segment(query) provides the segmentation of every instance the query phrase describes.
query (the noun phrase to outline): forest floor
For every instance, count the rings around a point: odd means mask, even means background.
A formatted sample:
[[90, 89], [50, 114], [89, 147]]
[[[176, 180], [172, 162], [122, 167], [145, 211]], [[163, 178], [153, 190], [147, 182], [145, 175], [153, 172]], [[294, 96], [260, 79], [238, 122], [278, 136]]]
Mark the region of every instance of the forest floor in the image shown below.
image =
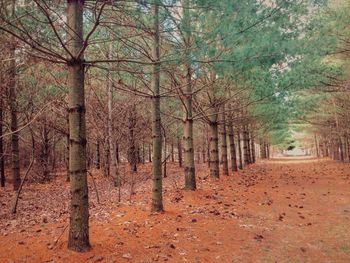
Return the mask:
[[0, 262], [172, 262], [350, 262], [350, 172], [349, 165], [326, 160], [287, 158], [280, 158], [252, 165], [244, 170], [216, 181], [208, 178], [208, 168], [204, 165], [198, 165], [198, 192], [181, 191], [182, 181], [182, 171], [174, 165], [170, 166], [169, 174], [164, 183], [165, 192], [164, 197], [165, 213], [152, 215], [149, 210], [150, 206], [150, 167], [146, 164], [135, 177], [138, 183], [133, 187], [136, 194], [131, 196], [129, 184], [121, 190], [121, 202], [118, 202], [118, 191], [111, 186], [111, 182], [94, 171], [101, 204], [97, 204], [94, 189], [90, 188], [90, 235], [92, 250], [86, 253], [77, 253], [67, 250], [68, 201], [69, 185], [64, 180], [64, 174], [50, 183], [25, 185], [16, 216], [9, 214], [14, 195], [9, 185], [5, 190], [0, 189]]

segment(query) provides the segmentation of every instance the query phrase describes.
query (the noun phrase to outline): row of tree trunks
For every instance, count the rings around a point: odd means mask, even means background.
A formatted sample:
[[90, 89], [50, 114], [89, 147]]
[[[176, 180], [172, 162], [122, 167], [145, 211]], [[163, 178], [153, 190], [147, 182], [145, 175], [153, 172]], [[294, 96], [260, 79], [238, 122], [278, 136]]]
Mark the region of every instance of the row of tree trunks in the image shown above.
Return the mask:
[[[350, 152], [349, 135], [345, 133], [341, 136], [337, 135], [334, 136], [330, 139], [328, 139], [320, 137], [316, 139], [315, 139], [315, 143], [314, 147], [315, 151], [315, 155], [319, 157], [330, 157], [335, 160], [345, 162], [350, 162]], [[317, 153], [317, 148], [318, 150], [318, 156]], [[316, 134], [315, 137], [316, 138]]]
[[269, 145], [265, 140], [261, 140], [260, 143], [260, 158], [263, 159], [269, 159], [270, 157], [270, 152]]
[[[134, 129], [132, 123], [129, 127], [129, 146], [127, 154], [127, 158], [132, 170], [135, 172], [137, 171], [137, 164], [142, 163], [144, 164], [146, 159], [146, 147], [145, 143], [142, 143], [142, 150], [134, 142], [135, 138]], [[164, 156], [168, 156], [168, 158], [173, 162], [177, 161], [182, 168], [182, 145], [181, 140], [182, 139], [178, 138], [178, 143], [177, 148], [174, 147], [174, 143], [170, 143], [171, 150], [169, 154], [168, 149], [169, 144], [168, 143], [162, 148], [166, 148], [164, 151]], [[101, 140], [98, 138], [94, 147], [95, 149], [95, 153], [89, 152], [89, 159], [94, 160], [94, 165], [96, 169], [101, 169], [102, 165], [101, 150]], [[152, 146], [148, 144], [148, 162], [152, 162]], [[116, 153], [116, 157], [117, 163], [120, 163], [120, 160], [118, 146], [117, 142], [115, 149]], [[107, 169], [109, 169], [109, 148], [105, 154], [106, 158], [108, 159], [105, 163]], [[177, 151], [177, 158], [175, 158], [175, 148]]]
[[[209, 125], [209, 145], [207, 146], [210, 172], [210, 175], [215, 178], [219, 178], [220, 174], [219, 167], [221, 163], [223, 175], [227, 176], [229, 173], [229, 167], [228, 154], [230, 157], [231, 171], [235, 172], [247, 165], [251, 164], [256, 162], [255, 138], [251, 126], [245, 124], [234, 127], [231, 107], [228, 103], [227, 110], [224, 105], [220, 107], [220, 111], [214, 108], [213, 106], [209, 114], [210, 118]], [[268, 156], [268, 144], [266, 144], [264, 154]], [[220, 142], [220, 152], [219, 149], [219, 140]], [[221, 155], [219, 159], [219, 151]], [[219, 128], [219, 134], [217, 133]]]

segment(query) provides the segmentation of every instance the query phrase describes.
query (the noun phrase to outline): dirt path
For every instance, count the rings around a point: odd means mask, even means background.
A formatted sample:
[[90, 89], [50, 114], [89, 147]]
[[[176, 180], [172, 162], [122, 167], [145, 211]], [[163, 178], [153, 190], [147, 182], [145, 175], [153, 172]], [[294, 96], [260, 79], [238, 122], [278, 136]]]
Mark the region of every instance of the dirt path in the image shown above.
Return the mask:
[[325, 160], [301, 160], [283, 158], [254, 165], [239, 173], [216, 181], [204, 179], [208, 173], [203, 165], [199, 170], [199, 190], [195, 192], [186, 192], [179, 190], [171, 190], [176, 183], [170, 180], [165, 194], [165, 206], [167, 211], [163, 214], [149, 215], [149, 195], [141, 187], [134, 198], [133, 205], [111, 205], [112, 209], [108, 216], [103, 217], [104, 209], [91, 217], [91, 240], [93, 248], [90, 252], [83, 254], [74, 253], [66, 250], [66, 233], [54, 244], [66, 226], [66, 219], [61, 222], [36, 224], [22, 228], [13, 233], [3, 233], [0, 237], [0, 262], [166, 262], [346, 262], [350, 262], [350, 172], [349, 165]]

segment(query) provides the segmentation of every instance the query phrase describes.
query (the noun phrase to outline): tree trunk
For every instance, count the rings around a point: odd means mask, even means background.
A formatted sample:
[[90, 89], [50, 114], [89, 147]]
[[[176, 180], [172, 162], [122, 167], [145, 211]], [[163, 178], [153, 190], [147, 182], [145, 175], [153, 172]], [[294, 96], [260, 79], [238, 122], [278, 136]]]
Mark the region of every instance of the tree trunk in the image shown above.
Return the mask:
[[347, 146], [346, 149], [348, 157], [348, 162], [350, 162], [350, 147], [348, 135], [346, 135], [346, 142]]
[[185, 58], [186, 80], [185, 78], [186, 85], [184, 93], [184, 131], [183, 136], [184, 160], [185, 182], [185, 189], [190, 190], [195, 190], [196, 188], [195, 167], [193, 137], [193, 132], [192, 99], [192, 78], [191, 57], [190, 53], [191, 43], [191, 25], [189, 9], [190, 7], [189, 0], [183, 0], [183, 14], [184, 36], [184, 40], [186, 48], [185, 51]]
[[54, 172], [55, 172], [56, 168], [56, 162], [57, 158], [56, 147], [57, 142], [56, 141], [56, 135], [54, 130], [53, 134], [52, 149], [51, 166], [51, 171]]
[[96, 150], [96, 169], [98, 169], [98, 171], [101, 167], [101, 163], [100, 150], [100, 141], [101, 140], [97, 139]]
[[68, 126], [67, 129], [68, 127], [67, 131], [68, 129], [66, 136], [66, 158], [65, 162], [66, 160], [65, 166], [66, 164], [66, 182], [69, 182], [70, 180], [69, 163], [70, 144], [69, 129], [69, 118], [67, 115], [67, 122]]
[[49, 131], [47, 128], [46, 123], [44, 123], [44, 126], [42, 132], [43, 140], [41, 152], [41, 160], [43, 172], [43, 179], [46, 180], [48, 179], [49, 173], [49, 140], [48, 135]]
[[[108, 123], [107, 121], [108, 128], [108, 132], [109, 154], [109, 175], [112, 177], [114, 184], [115, 187], [119, 187], [120, 181], [117, 169], [116, 149], [115, 147], [116, 145], [114, 133], [113, 102], [113, 82], [112, 78], [111, 69], [110, 68], [107, 72], [107, 81], [108, 103]], [[108, 58], [112, 60], [112, 53], [113, 51], [112, 42], [110, 42], [108, 50]]]
[[[349, 155], [348, 157], [348, 147], [347, 134], [344, 134], [343, 140], [344, 156], [344, 162], [348, 159]], [[318, 140], [317, 141], [318, 145], [317, 146], [317, 150], [319, 153], [320, 156], [320, 152], [319, 148], [320, 148]]]
[[182, 167], [182, 146], [180, 138], [178, 136], [177, 140], [178, 144], [177, 147], [178, 151], [178, 155], [179, 167]]
[[340, 135], [338, 139], [340, 151], [340, 159], [343, 163], [344, 159], [344, 153], [342, 139]]
[[84, 0], [67, 0], [67, 28], [69, 39], [67, 43], [74, 58], [68, 64], [69, 111], [69, 133], [70, 137], [69, 160], [70, 184], [71, 201], [70, 204], [70, 220], [69, 231], [68, 248], [74, 251], [82, 252], [89, 250], [90, 246], [89, 239], [89, 214], [88, 191], [87, 181], [86, 158], [86, 132], [85, 109], [84, 86], [84, 73], [83, 54], [79, 57], [77, 57], [83, 46], [83, 18]]
[[5, 187], [5, 171], [4, 167], [5, 163], [5, 155], [3, 145], [3, 106], [3, 99], [1, 95], [0, 96], [0, 185], [1, 187]]
[[242, 151], [241, 144], [241, 134], [239, 129], [238, 128], [237, 133], [238, 147], [239, 163], [239, 169], [243, 169]]
[[[120, 163], [120, 156], [119, 145], [117, 141], [116, 144], [116, 159], [117, 163]], [[117, 171], [118, 173], [118, 170]]]
[[255, 141], [254, 136], [255, 135], [251, 134], [251, 141], [250, 139], [251, 143], [251, 159], [252, 163], [255, 163], [256, 162], [256, 158], [255, 145]]
[[244, 159], [244, 165], [248, 165], [250, 163], [249, 158], [249, 146], [248, 135], [246, 126], [244, 126], [243, 129], [243, 143]]
[[167, 140], [166, 135], [164, 130], [164, 154], [163, 169], [163, 177], [166, 178], [167, 176], [167, 156], [168, 158], [167, 153]]
[[138, 143], [136, 149], [137, 147], [137, 164], [143, 163], [142, 162], [142, 155], [141, 151], [140, 146]]
[[87, 165], [86, 163], [87, 170], [89, 170], [91, 165], [90, 158], [90, 148], [88, 142], [86, 145], [86, 159]]
[[142, 142], [142, 164], [146, 163], [145, 162], [145, 144], [143, 140]]
[[206, 129], [206, 145], [207, 157], [207, 161], [208, 167], [210, 170], [210, 145], [209, 136], [209, 132], [207, 128]]
[[151, 208], [152, 212], [158, 212], [163, 211], [162, 184], [162, 143], [161, 126], [160, 103], [160, 49], [159, 6], [159, 0], [153, 0], [152, 10], [153, 14], [153, 29], [154, 31], [152, 35], [153, 39], [152, 50], [152, 57], [154, 62], [153, 67], [151, 86], [153, 91], [152, 116], [152, 127], [153, 149], [152, 176], [152, 180], [153, 184], [152, 189], [152, 206]]
[[174, 143], [172, 139], [171, 144], [171, 162], [174, 163], [175, 162], [174, 147]]
[[151, 162], [152, 162], [152, 152], [151, 154], [152, 150], [152, 146], [153, 145], [149, 144], [148, 149], [148, 161]]
[[248, 163], [251, 164], [252, 162], [251, 144], [250, 135], [249, 126], [246, 127], [247, 133], [247, 142], [248, 158]]
[[135, 136], [134, 129], [135, 131], [136, 122], [135, 117], [136, 111], [136, 107], [137, 106], [133, 105], [129, 117], [129, 150], [128, 157], [131, 168], [133, 172], [137, 172], [137, 165], [138, 157], [138, 153], [136, 149]]
[[202, 149], [202, 157], [203, 163], [206, 163], [206, 141], [205, 143], [206, 138], [204, 136], [203, 140]]
[[201, 156], [201, 152], [198, 148], [197, 153], [197, 163], [200, 164]]
[[110, 173], [109, 166], [110, 161], [109, 152], [109, 146], [108, 137], [108, 133], [107, 131], [107, 136], [104, 141], [103, 147], [104, 151], [103, 166], [104, 174], [107, 178], [108, 177]]
[[266, 141], [262, 140], [260, 142], [260, 158], [262, 159], [266, 159], [266, 155], [265, 142]]
[[319, 146], [318, 143], [318, 139], [316, 134], [314, 134], [314, 142], [315, 146], [316, 156], [318, 159], [320, 156]]
[[224, 104], [221, 110], [220, 117], [221, 126], [220, 132], [221, 146], [221, 162], [223, 170], [223, 175], [228, 176], [229, 172], [228, 171], [228, 166], [227, 147], [227, 143], [226, 124], [226, 118], [225, 107]]
[[229, 109], [228, 124], [228, 131], [229, 143], [231, 162], [231, 171], [233, 172], [238, 171], [237, 162], [236, 152], [236, 148], [234, 136], [234, 131], [232, 118], [231, 105], [229, 105]]
[[[218, 139], [218, 124], [216, 120], [215, 119], [210, 122], [210, 170], [210, 175], [215, 178], [219, 178], [219, 158]], [[217, 115], [216, 118], [217, 120]]]
[[10, 108], [11, 126], [10, 125], [11, 131], [11, 148], [12, 154], [11, 152], [12, 170], [13, 190], [17, 191], [21, 183], [20, 170], [19, 147], [19, 132], [17, 131], [18, 127], [17, 120], [17, 111], [16, 86], [16, 73], [15, 50], [15, 46], [12, 46], [10, 51], [11, 59], [11, 63], [9, 71], [10, 80], [9, 81], [9, 104]]

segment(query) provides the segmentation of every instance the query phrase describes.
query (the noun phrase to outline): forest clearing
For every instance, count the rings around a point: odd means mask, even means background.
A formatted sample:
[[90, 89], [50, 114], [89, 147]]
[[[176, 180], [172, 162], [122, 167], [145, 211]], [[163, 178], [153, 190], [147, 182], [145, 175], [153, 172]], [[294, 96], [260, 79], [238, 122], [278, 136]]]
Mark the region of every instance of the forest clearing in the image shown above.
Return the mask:
[[350, 262], [350, 193], [349, 189], [350, 163], [350, 0], [9, 0], [0, 1], [0, 262], [292, 262]]

